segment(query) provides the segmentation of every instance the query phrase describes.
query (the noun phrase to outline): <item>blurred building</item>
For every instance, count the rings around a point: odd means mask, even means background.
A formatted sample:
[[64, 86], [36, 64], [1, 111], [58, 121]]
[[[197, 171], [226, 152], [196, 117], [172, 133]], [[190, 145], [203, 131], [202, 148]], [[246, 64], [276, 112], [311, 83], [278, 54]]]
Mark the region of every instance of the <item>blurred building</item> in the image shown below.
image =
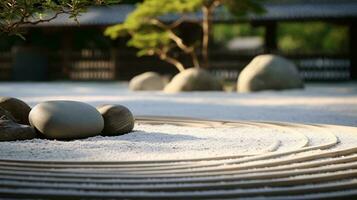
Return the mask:
[[[112, 41], [102, 34], [107, 26], [123, 22], [128, 14], [134, 9], [134, 5], [115, 5], [117, 6], [91, 8], [78, 18], [80, 25], [70, 19], [65, 15], [61, 15], [53, 21], [26, 28], [28, 32], [26, 41], [14, 39], [2, 39], [0, 45], [0, 80], [127, 80], [137, 74], [147, 71], [156, 71], [166, 74], [176, 74], [175, 68], [161, 61], [155, 57], [136, 57], [136, 50], [126, 46], [127, 37]], [[261, 15], [250, 15], [244, 18], [235, 18], [221, 10], [216, 13], [214, 19], [216, 23], [223, 23], [230, 24], [246, 22], [265, 29], [264, 37], [258, 41], [253, 39], [243, 41], [242, 39], [234, 41], [229, 45], [233, 48], [224, 51], [214, 48], [210, 50], [210, 70], [214, 73], [227, 79], [236, 79], [241, 70], [256, 54], [265, 53], [274, 53], [281, 54], [277, 46], [277, 24], [281, 22], [297, 22], [320, 21], [343, 25], [349, 28], [349, 54], [335, 54], [283, 55], [294, 60], [299, 67], [302, 76], [307, 80], [344, 80], [357, 79], [357, 58], [356, 43], [357, 31], [356, 25], [357, 19], [357, 0], [271, 0], [265, 3], [266, 13]], [[188, 32], [186, 37], [200, 37], [200, 29], [191, 24], [185, 24], [181, 29]], [[237, 45], [242, 47], [242, 42], [247, 45], [259, 45], [255, 50], [244, 51], [235, 49]], [[175, 20], [177, 16], [164, 16], [163, 20], [170, 21]], [[193, 17], [201, 17], [199, 12]]]

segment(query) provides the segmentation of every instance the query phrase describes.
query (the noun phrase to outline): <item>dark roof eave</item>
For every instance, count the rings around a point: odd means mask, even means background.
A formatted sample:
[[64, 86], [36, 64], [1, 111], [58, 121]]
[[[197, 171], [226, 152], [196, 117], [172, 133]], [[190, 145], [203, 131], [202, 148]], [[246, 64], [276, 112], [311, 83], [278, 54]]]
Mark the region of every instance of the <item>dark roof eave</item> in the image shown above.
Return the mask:
[[[308, 1], [311, 3], [300, 4], [295, 2], [296, 3], [274, 4], [267, 4], [265, 5], [267, 12], [263, 15], [250, 15], [245, 18], [236, 18], [221, 10], [217, 12], [214, 21], [218, 23], [232, 23], [243, 22], [262, 23], [272, 21], [313, 21], [317, 20], [334, 21], [357, 20], [357, 1], [335, 1], [335, 3], [323, 3], [325, 4], [312, 3], [316, 1]], [[123, 22], [128, 14], [135, 9], [134, 5], [115, 5], [117, 6], [105, 7], [100, 7], [90, 8], [86, 14], [84, 14], [78, 18], [81, 25], [88, 27], [92, 27], [107, 26]], [[50, 22], [36, 25], [39, 27], [72, 27], [77, 26], [77, 23], [63, 15]], [[178, 18], [174, 15], [170, 15], [162, 18], [164, 20], [169, 22]], [[192, 14], [193, 17], [198, 18], [202, 17], [201, 13]]]

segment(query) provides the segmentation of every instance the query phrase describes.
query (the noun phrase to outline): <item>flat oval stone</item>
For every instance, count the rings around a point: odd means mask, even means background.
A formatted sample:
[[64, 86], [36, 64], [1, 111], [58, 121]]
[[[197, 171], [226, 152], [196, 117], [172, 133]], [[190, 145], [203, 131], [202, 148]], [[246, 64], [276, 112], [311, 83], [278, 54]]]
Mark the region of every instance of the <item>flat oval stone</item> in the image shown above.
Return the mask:
[[94, 136], [100, 134], [104, 127], [104, 121], [102, 116], [95, 108], [88, 104], [80, 102], [72, 101], [47, 101], [49, 102], [44, 102], [37, 105], [30, 111], [29, 118], [30, 124], [43, 134], [48, 138], [55, 139], [75, 139], [89, 137]]

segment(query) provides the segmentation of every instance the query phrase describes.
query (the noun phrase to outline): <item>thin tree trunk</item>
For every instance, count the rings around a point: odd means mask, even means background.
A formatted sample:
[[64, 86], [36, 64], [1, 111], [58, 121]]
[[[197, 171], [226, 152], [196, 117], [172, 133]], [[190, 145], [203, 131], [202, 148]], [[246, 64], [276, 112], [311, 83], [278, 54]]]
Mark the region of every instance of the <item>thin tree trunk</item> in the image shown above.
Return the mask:
[[209, 63], [209, 51], [208, 53], [209, 48], [209, 44], [211, 25], [212, 12], [209, 6], [203, 6], [202, 9], [203, 16], [202, 27], [203, 32], [202, 45], [202, 49], [203, 67], [208, 67]]
[[209, 48], [211, 35], [212, 23], [214, 11], [216, 8], [222, 4], [222, 0], [214, 0], [209, 3], [210, 4], [203, 5], [202, 10], [203, 17], [202, 26], [203, 31], [202, 46], [203, 68], [204, 67], [209, 67]]
[[200, 64], [196, 54], [194, 50], [190, 53], [192, 60], [193, 64], [195, 68], [200, 68]]
[[180, 72], [184, 71], [185, 69], [182, 63], [175, 59], [171, 57], [166, 56], [162, 57], [160, 56], [161, 59], [165, 61], [174, 65], [178, 70]]
[[183, 43], [182, 39], [178, 36], [171, 30], [169, 30], [170, 32], [170, 37], [177, 45], [181, 50], [187, 54], [189, 54], [191, 57], [193, 65], [196, 68], [200, 68], [199, 60], [198, 59], [195, 50], [194, 46], [188, 46]]

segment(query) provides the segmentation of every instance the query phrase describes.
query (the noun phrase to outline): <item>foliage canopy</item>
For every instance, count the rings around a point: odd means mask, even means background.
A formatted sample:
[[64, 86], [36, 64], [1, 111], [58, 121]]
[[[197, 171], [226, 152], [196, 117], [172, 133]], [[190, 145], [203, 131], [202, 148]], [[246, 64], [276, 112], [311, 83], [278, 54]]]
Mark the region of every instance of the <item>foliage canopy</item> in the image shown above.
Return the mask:
[[[193, 66], [200, 67], [199, 60], [196, 54], [196, 50], [199, 46], [195, 43], [190, 44], [186, 44], [183, 40], [178, 29], [182, 23], [187, 22], [198, 24], [202, 29], [203, 36], [200, 45], [204, 63], [207, 63], [208, 57], [208, 48], [211, 26], [213, 19], [214, 11], [217, 7], [222, 6], [229, 11], [236, 15], [243, 15], [249, 12], [262, 12], [263, 10], [260, 4], [261, 0], [146, 0], [138, 4], [136, 8], [133, 12], [129, 14], [124, 23], [112, 26], [106, 29], [105, 34], [113, 39], [124, 36], [131, 36], [128, 45], [139, 49], [138, 56], [149, 55], [157, 55], [161, 59], [174, 65], [181, 71], [184, 69], [183, 64], [178, 61], [176, 57], [172, 55], [172, 50], [177, 48], [186, 54], [191, 55]], [[200, 17], [196, 14], [201, 11], [202, 16]]]
[[69, 16], [75, 20], [80, 13], [85, 11], [88, 6], [97, 5], [116, 3], [119, 1], [117, 0], [0, 0], [0, 32], [4, 33], [13, 34], [19, 34], [19, 29], [24, 25], [35, 25], [39, 23], [46, 22], [52, 20], [61, 14], [65, 13], [71, 15]]
[[[349, 48], [348, 26], [325, 22], [279, 22], [277, 28], [277, 32], [278, 50], [284, 54], [342, 54], [348, 54]], [[237, 37], [244, 37], [249, 36], [264, 37], [264, 27], [256, 27], [247, 23], [245, 24], [215, 24], [213, 27], [213, 35], [215, 43], [219, 43], [221, 45], [226, 46], [228, 42]]]

